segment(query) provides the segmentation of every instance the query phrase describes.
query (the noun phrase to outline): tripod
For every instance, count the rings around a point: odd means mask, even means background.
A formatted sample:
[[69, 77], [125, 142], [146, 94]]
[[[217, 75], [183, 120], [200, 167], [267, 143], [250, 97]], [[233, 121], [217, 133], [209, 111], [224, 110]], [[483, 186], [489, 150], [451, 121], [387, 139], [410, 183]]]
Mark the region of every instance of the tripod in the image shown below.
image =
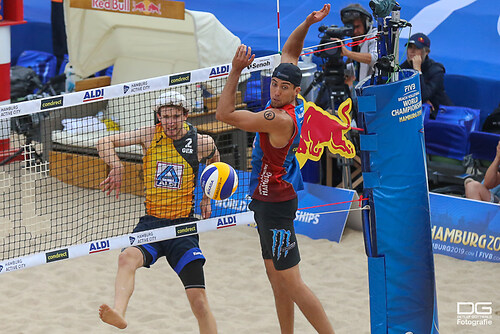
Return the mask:
[[12, 125], [16, 132], [25, 137], [25, 142], [24, 146], [20, 148], [10, 156], [0, 161], [0, 167], [7, 164], [22, 154], [29, 154], [30, 158], [26, 160], [26, 163], [35, 164], [39, 164], [44, 161], [42, 157], [34, 148], [27, 151], [25, 148], [32, 146], [33, 136], [35, 129], [33, 124], [33, 120], [32, 115], [25, 115], [12, 119]]

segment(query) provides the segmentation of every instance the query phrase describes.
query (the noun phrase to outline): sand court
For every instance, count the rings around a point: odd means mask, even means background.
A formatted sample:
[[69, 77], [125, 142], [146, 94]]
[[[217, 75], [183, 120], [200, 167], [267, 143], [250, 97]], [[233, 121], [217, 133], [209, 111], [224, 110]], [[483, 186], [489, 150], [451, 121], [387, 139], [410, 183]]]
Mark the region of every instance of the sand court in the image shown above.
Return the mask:
[[[55, 333], [116, 333], [120, 331], [100, 321], [97, 308], [103, 303], [112, 303], [118, 252], [116, 250], [49, 264], [1, 275], [2, 298], [0, 302], [0, 321], [3, 333]], [[279, 333], [272, 294], [264, 269], [256, 229], [243, 226], [214, 231], [201, 234], [201, 247], [207, 259], [205, 267], [208, 299], [217, 321], [219, 333]], [[302, 255], [301, 270], [303, 278], [321, 301], [337, 333], [370, 333], [367, 262], [361, 232], [346, 229], [342, 240], [339, 244], [325, 240], [315, 240], [299, 235], [298, 240]], [[500, 292], [498, 281], [500, 266], [495, 263], [462, 261], [436, 254], [435, 261], [440, 333], [495, 334], [500, 326]], [[189, 308], [182, 284], [163, 258], [150, 269], [139, 269], [136, 278], [136, 287], [127, 312], [128, 327], [123, 333], [198, 333], [196, 321]], [[476, 302], [483, 301], [492, 302], [492, 325], [474, 326], [457, 325], [457, 302]], [[295, 323], [295, 333], [314, 333], [313, 329], [297, 308]]]

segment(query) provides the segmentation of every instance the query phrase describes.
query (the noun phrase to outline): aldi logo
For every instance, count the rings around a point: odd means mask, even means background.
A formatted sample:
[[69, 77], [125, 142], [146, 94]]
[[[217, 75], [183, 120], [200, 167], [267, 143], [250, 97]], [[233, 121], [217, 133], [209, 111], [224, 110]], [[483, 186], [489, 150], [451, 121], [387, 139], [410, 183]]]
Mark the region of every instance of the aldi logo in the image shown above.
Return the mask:
[[212, 68], [210, 73], [209, 78], [212, 78], [226, 76], [229, 74], [230, 69], [230, 65], [226, 65], [224, 66], [220, 66]]
[[89, 102], [103, 99], [104, 97], [104, 88], [99, 88], [101, 89], [90, 90], [92, 91], [86, 91], [84, 97], [83, 102]]
[[95, 242], [90, 244], [89, 254], [91, 254], [105, 251], [110, 250], [110, 247], [109, 240], [104, 240], [106, 241]]
[[159, 188], [176, 189], [180, 189], [182, 182], [182, 178], [184, 166], [179, 164], [170, 164], [163, 162], [158, 162], [157, 165], [155, 183], [155, 187]]
[[229, 216], [231, 217], [227, 217], [219, 218], [217, 224], [217, 229], [219, 229], [227, 227], [236, 226], [237, 221], [236, 220], [236, 216]]

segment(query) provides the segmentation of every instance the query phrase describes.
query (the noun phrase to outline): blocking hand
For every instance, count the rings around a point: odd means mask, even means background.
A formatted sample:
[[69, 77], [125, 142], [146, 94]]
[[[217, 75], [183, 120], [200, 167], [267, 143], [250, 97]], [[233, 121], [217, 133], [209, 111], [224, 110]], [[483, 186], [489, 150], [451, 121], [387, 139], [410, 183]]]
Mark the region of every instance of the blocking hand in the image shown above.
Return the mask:
[[232, 68], [240, 71], [251, 64], [255, 58], [255, 54], [251, 54], [251, 47], [247, 47], [247, 46], [243, 44], [238, 47], [235, 55], [232, 62]]

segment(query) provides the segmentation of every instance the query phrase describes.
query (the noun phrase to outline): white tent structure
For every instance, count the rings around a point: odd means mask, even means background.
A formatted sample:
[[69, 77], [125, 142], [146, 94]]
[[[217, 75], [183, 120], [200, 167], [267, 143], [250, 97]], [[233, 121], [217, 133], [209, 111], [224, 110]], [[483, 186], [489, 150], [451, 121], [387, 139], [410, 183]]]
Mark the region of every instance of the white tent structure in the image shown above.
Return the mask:
[[69, 61], [76, 75], [85, 78], [114, 64], [112, 84], [127, 82], [222, 64], [230, 63], [240, 40], [221, 24], [212, 13], [184, 10], [184, 20], [116, 12], [71, 7], [69, 1], [64, 2]]

